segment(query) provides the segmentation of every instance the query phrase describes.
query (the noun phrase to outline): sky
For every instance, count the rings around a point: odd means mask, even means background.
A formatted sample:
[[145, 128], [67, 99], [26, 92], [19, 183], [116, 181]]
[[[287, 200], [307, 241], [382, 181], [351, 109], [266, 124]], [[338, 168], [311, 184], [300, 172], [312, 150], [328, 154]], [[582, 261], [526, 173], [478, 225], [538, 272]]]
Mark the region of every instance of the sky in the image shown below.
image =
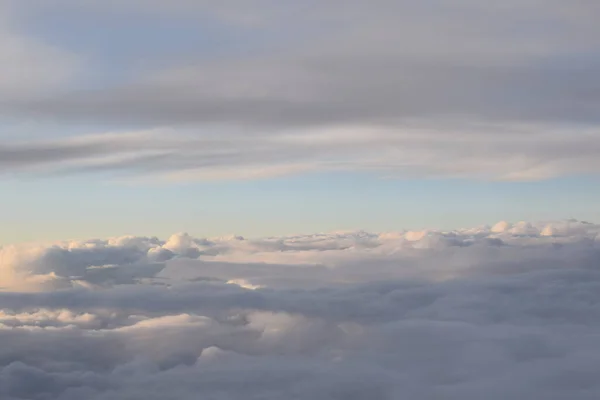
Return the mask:
[[0, 0], [0, 400], [445, 400], [596, 400], [600, 398], [600, 51], [600, 3], [596, 0], [427, 0], [302, 0]]
[[167, 235], [184, 230], [198, 236], [237, 234], [251, 237], [349, 229], [389, 230], [433, 227], [448, 229], [509, 221], [566, 218], [600, 221], [598, 178], [600, 169], [599, 98], [600, 29], [597, 23], [598, 6], [595, 1], [513, 0], [485, 6], [474, 0], [435, 1], [418, 4], [407, 1], [283, 2], [266, 0], [213, 2], [184, 0], [158, 1], [0, 0], [0, 192], [3, 196], [1, 243], [147, 234]]

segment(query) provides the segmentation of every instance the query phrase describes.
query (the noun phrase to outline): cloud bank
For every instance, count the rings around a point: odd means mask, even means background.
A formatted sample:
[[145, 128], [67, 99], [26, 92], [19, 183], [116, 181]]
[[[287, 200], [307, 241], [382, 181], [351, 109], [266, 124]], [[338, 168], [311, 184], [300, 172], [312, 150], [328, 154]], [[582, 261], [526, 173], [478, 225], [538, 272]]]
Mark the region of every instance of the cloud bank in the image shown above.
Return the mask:
[[0, 398], [9, 400], [50, 399], [275, 399], [285, 398], [312, 399], [507, 399], [596, 399], [600, 393], [595, 371], [600, 367], [600, 296], [600, 225], [569, 220], [539, 223], [521, 222], [452, 231], [342, 232], [255, 239], [237, 237], [197, 238], [181, 233], [164, 240], [153, 237], [127, 237], [56, 243], [50, 246], [8, 246], [0, 249], [0, 340]]

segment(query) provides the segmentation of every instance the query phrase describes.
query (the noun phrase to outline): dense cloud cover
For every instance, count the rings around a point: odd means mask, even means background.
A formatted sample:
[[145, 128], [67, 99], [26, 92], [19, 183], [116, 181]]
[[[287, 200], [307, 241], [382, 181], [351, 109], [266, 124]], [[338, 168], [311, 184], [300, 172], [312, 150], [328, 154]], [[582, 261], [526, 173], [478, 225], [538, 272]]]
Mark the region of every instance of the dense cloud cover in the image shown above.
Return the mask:
[[59, 243], [52, 246], [8, 246], [0, 249], [0, 342], [0, 398], [4, 400], [129, 399], [457, 399], [597, 399], [600, 394], [597, 372], [600, 366], [600, 225], [571, 220], [546, 223], [499, 223], [494, 226], [443, 232], [433, 230], [383, 233], [343, 232], [251, 240], [236, 236], [204, 240], [180, 233], [165, 241], [147, 236]]

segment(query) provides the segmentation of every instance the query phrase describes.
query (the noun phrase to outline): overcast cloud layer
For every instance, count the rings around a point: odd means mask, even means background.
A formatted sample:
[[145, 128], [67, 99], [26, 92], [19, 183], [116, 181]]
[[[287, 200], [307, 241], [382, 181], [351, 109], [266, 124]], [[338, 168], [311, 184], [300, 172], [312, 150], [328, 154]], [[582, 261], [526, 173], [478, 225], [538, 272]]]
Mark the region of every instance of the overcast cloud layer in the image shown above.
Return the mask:
[[[4, 117], [116, 127], [111, 135], [100, 138], [89, 136], [103, 131], [84, 131], [76, 144], [70, 139], [11, 140], [0, 149], [0, 172], [20, 173], [35, 170], [63, 172], [107, 169], [141, 175], [156, 171], [175, 179], [251, 178], [321, 170], [368, 170], [383, 176], [455, 176], [491, 179], [545, 179], [565, 175], [598, 173], [600, 169], [599, 103], [600, 13], [596, 0], [510, 0], [494, 5], [472, 0], [414, 2], [381, 0], [316, 2], [230, 1], [215, 3], [200, 1], [85, 1], [57, 0], [52, 2], [4, 0], [0, 2], [0, 104]], [[212, 27], [209, 48], [194, 45], [181, 54], [167, 53], [158, 41], [151, 56], [132, 46], [99, 56], [93, 46], [70, 50], [68, 44], [29, 33], [46, 12], [72, 15], [73, 36], [86, 20], [127, 18], [131, 23], [130, 32], [123, 30], [124, 42], [135, 43], [136, 24], [157, 18], [174, 26]], [[106, 65], [122, 72], [118, 79], [112, 76]], [[164, 29], [164, 42], [178, 42]], [[152, 137], [140, 136], [138, 128], [154, 132]], [[131, 54], [129, 61], [119, 58], [118, 51]], [[148, 44], [138, 38], [140, 49]]]
[[571, 220], [546, 223], [499, 223], [494, 226], [443, 232], [430, 230], [374, 234], [360, 231], [258, 239], [235, 237], [205, 239], [178, 233], [166, 240], [150, 237], [127, 237], [60, 243], [50, 246], [8, 246], [0, 249], [0, 340], [0, 399], [103, 399], [404, 399], [597, 399], [600, 394], [597, 373], [600, 363], [600, 272], [600, 225]]

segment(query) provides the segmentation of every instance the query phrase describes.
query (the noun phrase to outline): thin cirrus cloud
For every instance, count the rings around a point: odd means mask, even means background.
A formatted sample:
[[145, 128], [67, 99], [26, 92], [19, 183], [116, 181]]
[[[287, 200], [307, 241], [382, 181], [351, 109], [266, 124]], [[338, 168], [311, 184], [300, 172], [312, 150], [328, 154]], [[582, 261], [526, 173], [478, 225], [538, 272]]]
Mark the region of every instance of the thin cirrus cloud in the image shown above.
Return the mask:
[[[561, 130], [553, 131], [549, 128], [542, 133], [527, 126], [512, 130], [491, 125], [462, 126], [454, 135], [441, 135], [434, 129], [423, 129], [414, 125], [406, 127], [402, 132], [380, 126], [360, 129], [349, 126], [314, 130], [290, 130], [250, 135], [230, 132], [197, 134], [193, 131], [179, 132], [169, 129], [159, 129], [139, 132], [82, 136], [32, 142], [8, 143], [0, 147], [0, 172], [18, 174], [103, 172], [125, 174], [134, 178], [161, 180], [200, 180], [254, 178], [265, 178], [293, 173], [323, 171], [375, 171], [381, 176], [460, 177], [501, 180], [533, 180], [557, 177], [572, 174], [595, 173], [600, 166], [597, 156], [600, 144], [593, 129], [575, 136]], [[497, 135], [489, 134], [493, 129]]]
[[432, 230], [376, 234], [361, 231], [256, 239], [229, 237], [205, 239], [177, 233], [165, 241], [154, 237], [127, 237], [58, 243], [52, 246], [4, 247], [0, 252], [0, 272], [15, 277], [0, 295], [0, 337], [5, 344], [0, 351], [0, 396], [7, 399], [193, 399], [202, 396], [227, 399], [280, 398], [292, 394], [299, 399], [394, 399], [408, 396], [413, 399], [546, 398], [593, 399], [600, 391], [594, 372], [600, 364], [598, 348], [598, 289], [599, 225], [570, 220], [538, 223], [522, 222], [444, 232]]
[[[242, 8], [234, 1], [217, 6], [202, 2], [136, 2], [83, 3], [61, 0], [52, 6], [67, 13], [76, 10], [81, 18], [122, 13], [135, 19], [158, 13], [176, 23], [189, 24], [211, 18], [224, 33], [271, 33], [271, 40], [262, 39], [264, 48], [251, 54], [237, 48], [224, 55], [213, 55], [206, 48], [164, 61], [146, 69], [125, 63], [121, 68], [139, 71], [129, 80], [88, 88], [73, 79], [40, 95], [2, 96], [3, 114], [63, 122], [139, 126], [164, 132], [156, 143], [138, 142], [139, 152], [124, 145], [130, 132], [93, 140], [73, 150], [71, 144], [46, 140], [26, 144], [33, 147], [56, 146], [61, 149], [40, 157], [20, 157], [19, 143], [7, 143], [4, 154], [12, 153], [22, 167], [35, 167], [39, 161], [47, 160], [53, 170], [75, 161], [75, 168], [62, 170], [96, 170], [98, 157], [111, 159], [98, 167], [141, 173], [154, 169], [182, 179], [208, 179], [256, 177], [332, 169], [373, 170], [384, 176], [454, 176], [499, 179], [544, 179], [564, 175], [598, 172], [598, 67], [596, 4], [588, 1], [570, 2], [523, 0], [483, 7], [471, 0], [422, 4], [382, 1], [366, 4], [360, 2], [320, 3], [297, 7], [283, 3], [255, 2]], [[51, 6], [35, 2], [35, 7], [5, 1], [15, 18], [6, 33], [23, 35], [32, 16]], [[58, 65], [55, 55], [24, 45], [22, 54], [36, 54], [40, 59], [22, 58], [21, 65]], [[328, 143], [317, 149], [296, 141], [285, 142], [289, 133]], [[89, 77], [103, 74], [102, 66], [83, 62], [78, 71]], [[366, 145], [353, 145], [356, 132], [372, 140]], [[77, 56], [84, 61], [93, 55], [93, 48]], [[61, 75], [51, 69], [46, 71], [48, 79]], [[223, 154], [211, 150], [217, 140]], [[58, 41], [51, 46], [68, 54]], [[28, 41], [43, 43], [42, 39], [29, 35]]]

